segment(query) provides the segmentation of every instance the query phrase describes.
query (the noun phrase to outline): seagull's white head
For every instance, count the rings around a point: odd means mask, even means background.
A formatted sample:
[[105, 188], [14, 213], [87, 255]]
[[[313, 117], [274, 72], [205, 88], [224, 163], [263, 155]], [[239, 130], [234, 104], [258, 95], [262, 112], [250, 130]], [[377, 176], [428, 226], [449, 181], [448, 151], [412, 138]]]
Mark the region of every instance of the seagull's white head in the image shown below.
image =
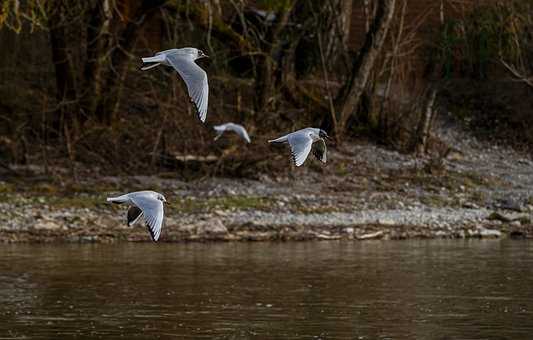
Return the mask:
[[163, 195], [158, 193], [156, 198], [164, 203], [165, 203], [167, 202], [164, 196]]
[[205, 54], [202, 50], [196, 49], [195, 48], [196, 52], [196, 56], [195, 59], [205, 58], [209, 58], [209, 56]]

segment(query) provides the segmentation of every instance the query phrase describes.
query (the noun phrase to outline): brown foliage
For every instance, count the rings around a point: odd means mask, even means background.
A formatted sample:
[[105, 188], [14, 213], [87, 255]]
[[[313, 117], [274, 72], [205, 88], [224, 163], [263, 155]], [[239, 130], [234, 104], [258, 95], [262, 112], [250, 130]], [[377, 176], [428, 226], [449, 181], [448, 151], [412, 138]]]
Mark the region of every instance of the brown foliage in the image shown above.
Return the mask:
[[[59, 0], [47, 2], [29, 1], [15, 9], [13, 0], [2, 0], [0, 39], [3, 46], [0, 91], [0, 158], [6, 163], [70, 164], [72, 172], [87, 166], [114, 172], [136, 173], [172, 170], [185, 174], [225, 174], [257, 176], [257, 171], [281, 171], [280, 162], [266, 162], [268, 153], [276, 153], [265, 144], [265, 140], [296, 129], [324, 122], [339, 142], [353, 134], [364, 133], [403, 150], [424, 150], [424, 141], [429, 137], [432, 119], [427, 116], [428, 88], [452, 65], [458, 64], [459, 53], [434, 43], [438, 36], [444, 37], [445, 20], [427, 29], [430, 16], [440, 9], [436, 5], [413, 17], [411, 3], [405, 0], [379, 0], [369, 7], [349, 0], [294, 0], [251, 2], [239, 0], [219, 1], [159, 1]], [[212, 59], [199, 62], [209, 75], [210, 91], [208, 125], [199, 124], [193, 113], [182, 82], [172, 69], [161, 67], [145, 72], [140, 72], [138, 58], [158, 50], [193, 45], [207, 51]], [[239, 122], [251, 130], [252, 146], [243, 146], [229, 135], [214, 144], [211, 123]], [[529, 41], [516, 59], [503, 54], [495, 58], [506, 76], [528, 81], [531, 74], [525, 51]], [[352, 12], [364, 12], [368, 23], [364, 44], [350, 44], [349, 33]], [[519, 42], [525, 20], [509, 7], [510, 15], [499, 18], [519, 32], [512, 38]], [[364, 45], [359, 51], [348, 51], [349, 46]], [[427, 64], [438, 65], [428, 71]]]

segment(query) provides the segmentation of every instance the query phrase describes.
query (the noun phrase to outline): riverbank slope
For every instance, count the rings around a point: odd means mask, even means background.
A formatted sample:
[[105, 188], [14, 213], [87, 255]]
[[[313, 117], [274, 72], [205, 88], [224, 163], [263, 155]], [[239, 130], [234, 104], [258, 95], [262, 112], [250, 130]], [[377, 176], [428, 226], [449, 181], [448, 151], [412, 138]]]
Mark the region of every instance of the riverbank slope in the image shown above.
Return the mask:
[[533, 233], [533, 162], [528, 155], [462, 134], [453, 129], [455, 135], [441, 133], [440, 138], [453, 146], [441, 157], [415, 158], [365, 142], [345, 145], [341, 148], [330, 148], [327, 166], [309, 159], [304, 167], [291, 169], [288, 175], [260, 174], [254, 179], [205, 178], [192, 181], [180, 181], [173, 172], [150, 176], [94, 177], [88, 172], [76, 182], [60, 174], [67, 171], [59, 168], [51, 170], [57, 175], [50, 177], [44, 176], [40, 167], [15, 168], [17, 176], [4, 175], [0, 187], [0, 242], [85, 242], [150, 241], [144, 226], [127, 227], [125, 223], [126, 207], [107, 204], [105, 198], [110, 195], [131, 191], [151, 189], [164, 193], [170, 203], [166, 208], [166, 219], [161, 241], [267, 240], [342, 239], [366, 240], [372, 239], [498, 237], [530, 237]]

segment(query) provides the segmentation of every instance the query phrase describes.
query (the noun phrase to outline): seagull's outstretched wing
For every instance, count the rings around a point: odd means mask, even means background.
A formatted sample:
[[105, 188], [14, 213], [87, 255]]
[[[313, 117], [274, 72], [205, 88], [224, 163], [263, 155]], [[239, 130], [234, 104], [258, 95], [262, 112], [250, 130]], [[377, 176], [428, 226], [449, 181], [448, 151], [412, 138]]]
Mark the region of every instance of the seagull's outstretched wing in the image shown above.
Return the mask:
[[289, 135], [288, 140], [291, 150], [293, 159], [296, 166], [300, 166], [304, 163], [308, 156], [311, 150], [313, 141], [310, 136], [306, 133], [298, 133]]
[[327, 150], [325, 141], [322, 139], [320, 139], [314, 143], [313, 152], [314, 156], [319, 160], [324, 163], [326, 163], [327, 158], [326, 156]]
[[202, 122], [205, 122], [208, 106], [208, 95], [209, 91], [207, 75], [205, 71], [195, 63], [193, 59], [188, 55], [172, 54], [167, 54], [167, 60], [180, 75], [184, 81], [187, 87], [189, 96], [191, 100], [195, 105], [199, 117]]
[[252, 143], [251, 142], [250, 138], [246, 130], [243, 126], [239, 125], [235, 125], [232, 127], [235, 132], [248, 143]]
[[131, 198], [132, 202], [141, 210], [146, 222], [150, 234], [153, 241], [157, 241], [160, 237], [163, 220], [164, 210], [163, 206], [163, 202], [159, 200], [149, 196], [141, 195], [137, 195]]

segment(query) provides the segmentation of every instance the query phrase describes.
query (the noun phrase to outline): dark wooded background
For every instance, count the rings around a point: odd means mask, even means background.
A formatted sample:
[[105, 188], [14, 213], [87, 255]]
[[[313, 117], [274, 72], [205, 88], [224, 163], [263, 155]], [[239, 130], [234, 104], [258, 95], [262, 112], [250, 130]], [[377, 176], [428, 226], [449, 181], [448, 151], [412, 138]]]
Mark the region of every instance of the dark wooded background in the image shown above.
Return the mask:
[[[221, 157], [223, 166], [216, 167], [223, 173], [241, 175], [277, 169], [263, 157], [269, 151], [266, 139], [306, 126], [321, 126], [333, 135], [338, 148], [356, 138], [367, 138], [405, 152], [427, 153], [438, 152], [431, 144], [440, 145], [430, 132], [436, 115], [444, 109], [481, 135], [500, 138], [503, 142], [526, 148], [533, 140], [533, 120], [531, 92], [533, 85], [533, 5], [527, 0], [490, 1], [460, 0], [270, 0], [261, 1], [223, 0], [197, 1], [72, 0], [38, 1], [1, 0], [0, 14], [0, 163], [5, 169], [14, 164], [37, 164], [45, 167], [64, 166], [75, 174], [82, 169], [93, 168], [116, 173], [134, 173], [167, 170], [185, 171], [189, 166], [183, 156], [195, 163], [193, 169], [202, 169], [201, 163]], [[209, 74], [210, 91], [208, 123], [205, 127], [196, 119], [182, 83], [173, 70], [163, 67], [144, 72], [140, 71], [140, 57], [152, 55], [156, 50], [194, 45], [212, 57], [198, 62]], [[240, 122], [250, 130], [253, 144], [245, 147], [229, 137], [214, 143], [211, 125], [228, 121]]]

